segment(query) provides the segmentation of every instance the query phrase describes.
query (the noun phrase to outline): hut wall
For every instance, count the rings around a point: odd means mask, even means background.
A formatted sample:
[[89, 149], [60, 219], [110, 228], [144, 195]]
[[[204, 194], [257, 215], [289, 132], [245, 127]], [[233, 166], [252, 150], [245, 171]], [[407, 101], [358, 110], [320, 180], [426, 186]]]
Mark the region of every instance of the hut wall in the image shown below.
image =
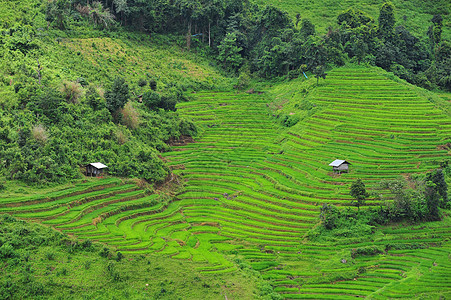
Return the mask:
[[337, 171], [348, 171], [349, 167], [348, 164], [343, 164], [337, 167], [336, 168]]

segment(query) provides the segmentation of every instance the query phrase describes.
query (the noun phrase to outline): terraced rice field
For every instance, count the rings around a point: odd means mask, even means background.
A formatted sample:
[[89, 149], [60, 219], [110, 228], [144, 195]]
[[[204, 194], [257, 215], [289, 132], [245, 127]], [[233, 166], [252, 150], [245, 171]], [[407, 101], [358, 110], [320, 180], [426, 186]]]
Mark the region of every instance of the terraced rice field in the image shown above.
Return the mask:
[[[380, 180], [410, 173], [423, 172], [433, 169], [438, 161], [450, 154], [438, 146], [451, 142], [451, 119], [426, 99], [420, 97], [406, 87], [389, 80], [373, 71], [357, 68], [342, 68], [330, 72], [325, 83], [308, 100], [319, 108], [314, 115], [290, 129], [281, 127], [268, 108], [270, 101], [265, 95], [228, 93], [198, 93], [196, 101], [178, 104], [179, 112], [203, 126], [204, 132], [197, 142], [178, 146], [162, 156], [174, 172], [186, 181], [184, 190], [172, 201], [161, 201], [158, 195], [147, 195], [133, 183], [125, 183], [117, 179], [105, 179], [39, 198], [0, 198], [0, 212], [12, 213], [22, 218], [36, 220], [81, 238], [88, 238], [106, 243], [126, 253], [158, 253], [178, 259], [189, 259], [201, 263], [199, 270], [207, 274], [234, 272], [238, 266], [230, 259], [238, 256], [273, 282], [276, 290], [287, 298], [342, 299], [367, 296], [378, 299], [418, 296], [423, 293], [437, 295], [445, 290], [448, 296], [451, 285], [450, 242], [450, 221], [431, 223], [423, 228], [388, 228], [382, 233], [363, 241], [323, 244], [311, 243], [303, 237], [318, 221], [319, 205], [326, 202], [341, 205], [350, 203], [349, 184], [357, 178], [362, 178], [370, 188]], [[351, 249], [379, 245], [385, 252], [377, 256], [350, 258]], [[349, 174], [333, 175], [328, 164], [335, 159], [345, 159], [353, 163]], [[412, 244], [431, 247], [412, 250]], [[368, 204], [379, 204], [373, 199]]]

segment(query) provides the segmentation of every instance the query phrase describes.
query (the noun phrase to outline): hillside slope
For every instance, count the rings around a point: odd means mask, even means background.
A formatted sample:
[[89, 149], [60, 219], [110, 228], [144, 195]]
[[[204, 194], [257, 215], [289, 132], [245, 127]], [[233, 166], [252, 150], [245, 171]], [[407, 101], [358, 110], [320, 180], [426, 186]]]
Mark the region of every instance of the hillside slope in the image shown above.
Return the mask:
[[169, 172], [157, 154], [170, 148], [166, 142], [182, 135], [195, 135], [196, 127], [188, 120], [180, 118], [175, 111], [175, 103], [186, 100], [183, 94], [187, 89], [202, 89], [221, 88], [231, 85], [209, 61], [179, 46], [185, 40], [180, 36], [163, 35], [128, 32], [118, 25], [103, 29], [80, 16], [67, 19], [63, 29], [47, 21], [46, 11], [53, 2], [23, 1], [2, 1], [0, 32], [0, 127], [1, 178], [20, 180], [29, 184], [42, 185], [65, 182], [82, 177], [79, 167], [94, 161], [101, 161], [109, 166], [110, 174], [126, 177], [140, 177], [152, 182], [163, 181]]
[[18, 220], [7, 215], [0, 214], [0, 298], [5, 299], [147, 299], [176, 299], [180, 298], [203, 299], [216, 299], [221, 295], [242, 299], [251, 299], [250, 295], [255, 288], [255, 282], [241, 274], [224, 277], [218, 276], [214, 278], [204, 276], [193, 270], [194, 262], [178, 261], [162, 256], [125, 256], [103, 245], [86, 240], [75, 240], [52, 229]]
[[[385, 178], [391, 178], [404, 174], [423, 172], [436, 168], [440, 162], [446, 160], [450, 153], [446, 146], [450, 141], [451, 127], [449, 111], [449, 104], [430, 94], [418, 95], [419, 90], [407, 84], [401, 84], [392, 80], [393, 76], [379, 69], [370, 71], [366, 68], [335, 68], [317, 88], [315, 79], [301, 83], [297, 81], [279, 85], [270, 91], [276, 100], [272, 106], [280, 117], [288, 117], [301, 119], [298, 123], [288, 129], [284, 136], [283, 148], [288, 157], [281, 160], [289, 164], [302, 162], [303, 167], [296, 167], [315, 177], [319, 186], [316, 192], [318, 196], [329, 190], [337, 199], [349, 199], [348, 186], [343, 186], [336, 182], [347, 183], [357, 178], [361, 178], [371, 184]], [[335, 159], [346, 159], [352, 163], [352, 172], [341, 177], [331, 176], [328, 164]]]
[[[375, 69], [348, 67], [332, 70], [318, 88], [314, 88], [315, 82], [298, 80], [274, 86], [272, 93], [279, 95], [275, 103], [266, 95], [225, 92], [197, 92], [195, 100], [178, 105], [179, 112], [203, 126], [204, 133], [193, 143], [182, 143], [162, 156], [174, 173], [186, 181], [184, 190], [173, 199], [159, 199], [157, 195], [149, 195], [134, 182], [124, 183], [113, 179], [89, 183], [39, 199], [9, 197], [1, 199], [1, 211], [45, 223], [81, 238], [88, 238], [106, 243], [127, 254], [152, 253], [206, 264], [196, 269], [204, 275], [226, 274], [249, 268], [262, 272], [287, 298], [348, 298], [356, 296], [391, 297], [398, 295], [413, 297], [429, 292], [435, 295], [448, 295], [440, 288], [450, 282], [435, 282], [440, 276], [449, 277], [449, 219], [405, 230], [403, 226], [385, 227], [371, 230], [359, 237], [344, 230], [343, 237], [329, 241], [311, 241], [304, 238], [318, 221], [319, 205], [326, 202], [347, 206], [352, 198], [348, 194], [350, 182], [359, 177], [368, 182], [370, 191], [378, 180], [397, 177], [401, 174], [428, 172], [451, 153], [443, 145], [450, 142], [451, 124], [449, 115], [415, 90], [387, 78], [388, 74]], [[350, 174], [333, 175], [328, 163], [337, 158], [347, 159], [353, 164]], [[280, 125], [280, 118], [299, 119], [297, 124], [287, 129]], [[406, 288], [405, 284], [414, 281], [415, 288]], [[368, 204], [381, 204], [375, 198]], [[433, 280], [436, 284], [424, 286]], [[343, 266], [342, 259], [350, 263]]]
[[[350, 0], [339, 1], [335, 0], [324, 0], [320, 1], [310, 0], [305, 1], [289, 0], [280, 1], [268, 0], [259, 0], [256, 2], [263, 5], [271, 4], [288, 12], [294, 20], [297, 14], [300, 14], [301, 19], [310, 19], [315, 25], [318, 32], [325, 33], [329, 26], [336, 27], [337, 21], [337, 17], [341, 12], [351, 8], [362, 10], [377, 20], [379, 13], [379, 9], [385, 1], [381, 0], [370, 1]], [[441, 14], [444, 19], [444, 28], [443, 35], [445, 39], [450, 40], [451, 36], [450, 16], [451, 10], [451, 4], [447, 1], [436, 1], [432, 2], [426, 1], [413, 1], [391, 0], [396, 9], [395, 14], [397, 22], [395, 26], [402, 25], [418, 36], [424, 36], [430, 25], [430, 21], [434, 15]]]

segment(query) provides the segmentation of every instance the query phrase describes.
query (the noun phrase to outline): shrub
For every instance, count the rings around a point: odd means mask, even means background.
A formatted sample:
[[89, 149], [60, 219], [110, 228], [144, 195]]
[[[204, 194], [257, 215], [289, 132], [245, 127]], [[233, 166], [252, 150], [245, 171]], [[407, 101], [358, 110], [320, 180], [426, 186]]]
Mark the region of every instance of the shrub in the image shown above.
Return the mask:
[[384, 248], [381, 246], [367, 246], [365, 247], [355, 248], [351, 250], [351, 257], [354, 258], [358, 257], [359, 256], [371, 256], [379, 254], [384, 253]]
[[74, 82], [64, 81], [61, 87], [60, 86], [60, 91], [68, 103], [78, 103], [78, 100], [81, 95], [83, 91], [82, 85], [78, 82]]
[[42, 124], [41, 124], [34, 126], [31, 131], [31, 134], [36, 141], [40, 144], [42, 145], [46, 144], [47, 141], [49, 136], [45, 128]]
[[77, 83], [78, 83], [83, 87], [85, 87], [89, 85], [89, 83], [85, 78], [81, 77], [77, 78]]
[[250, 72], [248, 68], [242, 68], [242, 72], [240, 74], [238, 78], [238, 82], [236, 87], [241, 90], [247, 88], [250, 82]]
[[295, 115], [286, 115], [282, 117], [281, 121], [283, 126], [287, 127], [291, 127], [295, 125], [299, 122], [300, 119], [299, 116]]
[[68, 272], [68, 270], [64, 267], [62, 268], [61, 269], [57, 271], [57, 275], [60, 276], [67, 276]]
[[51, 261], [55, 260], [55, 256], [54, 252], [47, 252], [45, 256], [47, 260], [53, 260]]
[[134, 108], [130, 101], [128, 102], [121, 111], [122, 117], [122, 121], [124, 125], [131, 129], [135, 129], [138, 128], [139, 124], [139, 115], [138, 111]]
[[84, 267], [86, 270], [90, 269], [91, 265], [91, 261], [85, 261], [84, 263]]
[[123, 130], [117, 129], [115, 132], [115, 136], [118, 143], [118, 144], [122, 145], [126, 143], [129, 140], [127, 135]]
[[114, 282], [121, 281], [122, 279], [119, 273], [116, 269], [116, 265], [114, 262], [110, 261], [107, 266], [106, 269], [107, 269], [107, 273]]
[[320, 218], [323, 222], [323, 226], [327, 229], [332, 229], [337, 227], [337, 222], [340, 217], [340, 212], [338, 208], [336, 206], [327, 204], [323, 204], [321, 208]]
[[156, 91], [157, 89], [157, 81], [154, 79], [149, 79], [149, 85], [151, 89], [151, 90]]
[[8, 241], [7, 243], [3, 244], [0, 248], [0, 259], [12, 258], [13, 257], [16, 255], [14, 248]]
[[417, 243], [405, 244], [395, 243], [393, 244], [389, 243], [385, 245], [385, 251], [394, 250], [406, 250], [421, 249], [425, 249], [429, 247], [425, 244]]
[[40, 296], [46, 294], [46, 289], [44, 284], [42, 283], [33, 281], [32, 283], [28, 285], [28, 294], [31, 296]]
[[98, 110], [102, 109], [106, 107], [106, 101], [102, 98], [101, 94], [104, 92], [99, 89], [97, 89], [93, 86], [89, 86], [86, 92], [86, 100], [87, 104], [91, 106], [94, 110]]
[[147, 85], [147, 81], [144, 79], [140, 79], [138, 82], [138, 86], [143, 87]]
[[198, 130], [194, 122], [181, 118], [179, 124], [179, 130], [182, 135], [189, 136], [196, 136], [198, 132]]
[[101, 257], [105, 257], [105, 258], [110, 256], [111, 254], [110, 255], [110, 250], [108, 248], [104, 247], [99, 253], [99, 254]]
[[117, 259], [118, 262], [122, 260], [124, 256], [119, 250], [117, 253], [116, 261]]
[[155, 110], [159, 108], [160, 107], [161, 97], [159, 93], [152, 91], [154, 90], [149, 90], [143, 94], [142, 101], [146, 107], [152, 110]]
[[120, 109], [124, 107], [124, 105], [128, 102], [129, 96], [129, 88], [127, 83], [126, 83], [124, 78], [120, 77], [116, 77], [110, 90], [105, 93], [106, 106], [111, 113], [115, 113]]
[[91, 250], [92, 248], [92, 241], [88, 239], [86, 240], [81, 243], [81, 247], [86, 250]]

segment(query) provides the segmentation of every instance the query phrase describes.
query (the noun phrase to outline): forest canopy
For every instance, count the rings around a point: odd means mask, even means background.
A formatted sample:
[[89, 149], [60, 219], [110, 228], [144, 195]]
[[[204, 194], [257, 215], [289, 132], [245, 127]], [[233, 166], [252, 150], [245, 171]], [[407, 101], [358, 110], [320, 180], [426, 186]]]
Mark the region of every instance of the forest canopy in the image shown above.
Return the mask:
[[438, 87], [444, 89], [451, 90], [451, 47], [449, 41], [442, 40], [443, 20], [442, 15], [435, 15], [431, 18], [428, 32], [421, 36], [416, 36], [402, 26], [395, 27], [396, 20], [395, 16], [396, 8], [391, 2], [386, 2], [380, 7], [379, 16], [370, 16], [356, 8], [350, 8], [338, 14], [336, 25], [329, 28], [325, 34], [315, 33], [315, 27], [311, 21], [298, 15], [294, 23], [287, 13], [271, 5], [261, 6], [249, 1], [222, 0], [204, 1], [191, 1], [179, 0], [173, 1], [105, 0], [96, 2], [80, 0], [60, 0], [50, 2], [47, 12], [47, 18], [55, 27], [65, 29], [71, 18], [85, 18], [101, 28], [108, 28], [112, 22], [148, 33], [173, 33], [185, 35], [187, 48], [208, 46], [211, 57], [226, 70], [232, 73], [238, 73], [241, 67], [248, 65], [252, 72], [262, 77], [269, 78], [287, 75], [292, 78], [298, 76], [301, 71], [313, 71], [320, 66], [330, 67], [343, 65], [348, 61], [378, 66], [416, 85], [430, 89]]

